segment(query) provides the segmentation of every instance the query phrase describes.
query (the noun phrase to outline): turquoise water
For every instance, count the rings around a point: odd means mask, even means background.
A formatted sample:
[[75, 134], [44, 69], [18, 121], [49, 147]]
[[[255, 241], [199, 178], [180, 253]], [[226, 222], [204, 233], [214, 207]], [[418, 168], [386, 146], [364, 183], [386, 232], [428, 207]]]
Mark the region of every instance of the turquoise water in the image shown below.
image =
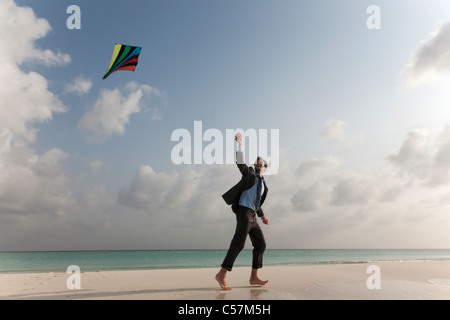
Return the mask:
[[[105, 270], [163, 269], [180, 268], [219, 268], [227, 250], [168, 250], [166, 251], [72, 251], [50, 252], [0, 252], [0, 272], [40, 272], [44, 271], [61, 272], [66, 272], [68, 265], [78, 265], [82, 271]], [[276, 265], [325, 264], [377, 262], [384, 261], [405, 261], [450, 260], [450, 249], [382, 250], [362, 250], [357, 249], [337, 250], [266, 250], [264, 257], [264, 266]], [[235, 266], [251, 266], [252, 250], [243, 250], [236, 261]]]

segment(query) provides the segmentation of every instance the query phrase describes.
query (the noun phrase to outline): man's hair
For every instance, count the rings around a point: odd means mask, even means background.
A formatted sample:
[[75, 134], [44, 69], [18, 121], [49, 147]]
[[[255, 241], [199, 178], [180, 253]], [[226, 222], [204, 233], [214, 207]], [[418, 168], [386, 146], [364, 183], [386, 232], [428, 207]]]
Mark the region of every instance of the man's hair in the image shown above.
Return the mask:
[[264, 163], [264, 167], [267, 168], [268, 166], [268, 165], [265, 159], [264, 159], [260, 156], [258, 156], [255, 162], [255, 163], [259, 160], [263, 161]]

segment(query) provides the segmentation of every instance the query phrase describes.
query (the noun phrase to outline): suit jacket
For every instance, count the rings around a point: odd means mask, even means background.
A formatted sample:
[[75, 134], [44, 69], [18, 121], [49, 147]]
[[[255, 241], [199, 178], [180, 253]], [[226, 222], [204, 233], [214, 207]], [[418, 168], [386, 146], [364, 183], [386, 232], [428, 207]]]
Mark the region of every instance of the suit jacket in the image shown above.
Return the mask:
[[[242, 175], [242, 177], [240, 181], [225, 193], [222, 196], [226, 203], [231, 206], [234, 213], [237, 213], [239, 206], [239, 200], [242, 192], [252, 187], [256, 183], [258, 178], [255, 171], [252, 167], [248, 167], [243, 161], [238, 161], [237, 165]], [[260, 208], [257, 212], [257, 215], [260, 217], [265, 214], [261, 208], [265, 200], [268, 190], [264, 179], [263, 181], [264, 187], [264, 191], [261, 197]]]

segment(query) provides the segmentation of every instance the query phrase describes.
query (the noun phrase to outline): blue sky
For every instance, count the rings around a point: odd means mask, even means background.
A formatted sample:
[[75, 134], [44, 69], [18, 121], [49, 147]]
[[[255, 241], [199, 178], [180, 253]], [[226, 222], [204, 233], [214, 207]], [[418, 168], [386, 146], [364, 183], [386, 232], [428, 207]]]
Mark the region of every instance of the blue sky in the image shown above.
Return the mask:
[[[234, 230], [234, 218], [220, 196], [240, 178], [234, 165], [173, 165], [171, 133], [181, 127], [193, 132], [194, 121], [201, 121], [205, 129], [279, 129], [280, 171], [266, 179], [270, 190], [265, 211], [271, 222], [264, 230], [272, 248], [450, 247], [443, 225], [449, 222], [450, 168], [447, 164], [447, 123], [450, 118], [448, 87], [450, 66], [446, 55], [450, 53], [450, 4], [446, 1], [260, 1], [135, 1], [127, 3], [112, 1], [3, 0], [0, 6], [3, 23], [0, 41], [12, 49], [0, 56], [5, 65], [4, 82], [1, 129], [0, 196], [4, 203], [0, 208], [0, 250], [133, 249], [167, 249], [226, 248]], [[118, 71], [103, 81], [115, 43], [143, 46], [136, 72]], [[68, 30], [66, 7], [74, 4], [81, 8], [81, 30]], [[367, 29], [368, 7], [374, 4], [380, 8], [381, 29]], [[99, 125], [109, 120], [109, 127]]]

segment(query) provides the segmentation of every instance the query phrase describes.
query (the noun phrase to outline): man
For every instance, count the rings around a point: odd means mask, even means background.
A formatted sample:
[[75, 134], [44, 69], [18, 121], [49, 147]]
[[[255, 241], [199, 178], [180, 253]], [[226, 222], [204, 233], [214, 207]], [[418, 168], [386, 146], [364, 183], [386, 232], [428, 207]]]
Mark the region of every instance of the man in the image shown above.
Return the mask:
[[216, 274], [215, 278], [223, 290], [232, 290], [227, 285], [225, 280], [227, 272], [231, 271], [235, 260], [240, 252], [244, 247], [247, 236], [249, 234], [253, 247], [253, 256], [251, 273], [249, 281], [251, 285], [265, 285], [268, 281], [259, 280], [257, 273], [258, 269], [262, 267], [262, 263], [263, 255], [266, 245], [263, 233], [257, 221], [256, 216], [260, 217], [263, 223], [267, 225], [269, 220], [265, 217], [261, 207], [265, 200], [268, 190], [263, 177], [264, 172], [267, 168], [267, 164], [264, 159], [258, 157], [253, 169], [245, 164], [242, 149], [242, 136], [238, 133], [235, 138], [239, 148], [236, 154], [237, 161], [237, 165], [242, 175], [241, 180], [233, 187], [222, 196], [227, 204], [232, 206], [232, 209], [236, 216], [237, 223], [235, 232], [226, 256], [221, 266], [220, 271]]

